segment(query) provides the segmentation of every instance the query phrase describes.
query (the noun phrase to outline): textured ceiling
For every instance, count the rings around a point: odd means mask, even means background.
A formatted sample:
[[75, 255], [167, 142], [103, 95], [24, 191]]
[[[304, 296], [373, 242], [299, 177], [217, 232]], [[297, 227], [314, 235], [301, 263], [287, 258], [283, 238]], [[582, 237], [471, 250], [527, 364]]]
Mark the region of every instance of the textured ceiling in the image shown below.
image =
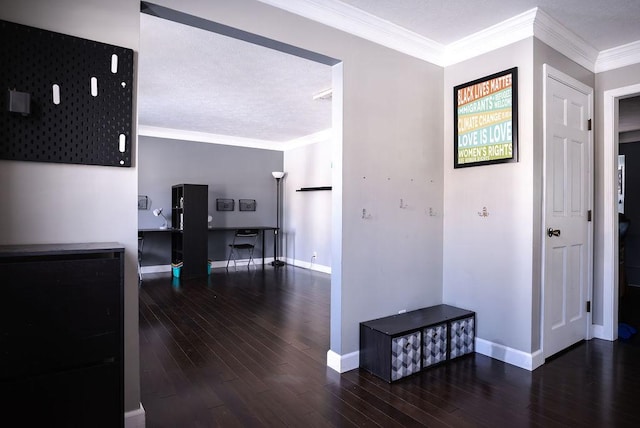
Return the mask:
[[[139, 60], [139, 94], [138, 101], [139, 123], [144, 127], [158, 127], [283, 143], [331, 128], [331, 103], [327, 101], [313, 101], [312, 95], [331, 86], [331, 67], [231, 38], [141, 13], [141, 34]], [[538, 6], [599, 51], [640, 40], [640, 0], [348, 0], [341, 2], [350, 5], [444, 45], [455, 41]], [[621, 107], [621, 130], [640, 129], [639, 109], [629, 101]]]
[[331, 87], [331, 67], [274, 50], [141, 13], [141, 35], [139, 61], [139, 123], [143, 125], [278, 142], [288, 141], [331, 128], [331, 101], [313, 101], [313, 95]]

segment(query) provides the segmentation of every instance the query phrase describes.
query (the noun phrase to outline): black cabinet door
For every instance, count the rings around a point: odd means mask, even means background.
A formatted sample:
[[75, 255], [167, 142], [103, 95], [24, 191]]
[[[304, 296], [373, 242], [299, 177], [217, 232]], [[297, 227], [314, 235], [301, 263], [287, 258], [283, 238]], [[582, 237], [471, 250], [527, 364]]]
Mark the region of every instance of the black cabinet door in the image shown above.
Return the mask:
[[[25, 246], [17, 250], [4, 246], [0, 252], [0, 410], [4, 416], [11, 414], [18, 415], [20, 426], [65, 427], [124, 427], [123, 312], [123, 248], [97, 249], [98, 244], [61, 244], [56, 251], [41, 250], [53, 246]], [[77, 254], [70, 251], [77, 246]]]

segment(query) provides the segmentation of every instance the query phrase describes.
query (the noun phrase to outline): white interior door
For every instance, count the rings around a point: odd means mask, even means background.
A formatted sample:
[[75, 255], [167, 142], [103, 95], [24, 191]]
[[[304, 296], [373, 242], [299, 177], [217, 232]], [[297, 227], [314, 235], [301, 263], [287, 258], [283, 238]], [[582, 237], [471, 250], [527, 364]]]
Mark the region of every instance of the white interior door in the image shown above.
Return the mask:
[[543, 344], [543, 353], [546, 358], [589, 336], [590, 316], [587, 312], [587, 303], [590, 299], [592, 275], [592, 225], [589, 212], [592, 208], [592, 143], [589, 122], [592, 110], [592, 89], [573, 79], [545, 65], [544, 98], [545, 169], [544, 174], [544, 225]]

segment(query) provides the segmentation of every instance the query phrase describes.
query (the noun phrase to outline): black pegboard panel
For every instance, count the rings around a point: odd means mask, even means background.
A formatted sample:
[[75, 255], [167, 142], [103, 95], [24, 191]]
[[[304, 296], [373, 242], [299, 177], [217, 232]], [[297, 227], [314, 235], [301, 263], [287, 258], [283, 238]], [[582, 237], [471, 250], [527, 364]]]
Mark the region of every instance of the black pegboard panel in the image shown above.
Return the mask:
[[[0, 158], [14, 160], [129, 167], [132, 159], [132, 104], [133, 82], [133, 50], [0, 20], [0, 89], [6, 93], [0, 114]], [[29, 93], [31, 97], [31, 114], [26, 116], [9, 111], [9, 90]], [[53, 84], [60, 85], [60, 102], [56, 105], [53, 101]], [[97, 78], [97, 97], [91, 94], [91, 78]], [[117, 55], [117, 72], [112, 72], [112, 54]], [[120, 134], [125, 136], [124, 151], [121, 153]]]

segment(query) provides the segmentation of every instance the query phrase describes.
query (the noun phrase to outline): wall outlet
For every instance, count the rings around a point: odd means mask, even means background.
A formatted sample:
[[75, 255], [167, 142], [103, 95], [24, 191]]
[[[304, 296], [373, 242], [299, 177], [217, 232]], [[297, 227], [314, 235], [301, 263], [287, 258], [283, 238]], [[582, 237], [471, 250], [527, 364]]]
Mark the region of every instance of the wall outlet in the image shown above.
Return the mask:
[[313, 251], [312, 256], [312, 258], [317, 258], [317, 252], [315, 251]]

